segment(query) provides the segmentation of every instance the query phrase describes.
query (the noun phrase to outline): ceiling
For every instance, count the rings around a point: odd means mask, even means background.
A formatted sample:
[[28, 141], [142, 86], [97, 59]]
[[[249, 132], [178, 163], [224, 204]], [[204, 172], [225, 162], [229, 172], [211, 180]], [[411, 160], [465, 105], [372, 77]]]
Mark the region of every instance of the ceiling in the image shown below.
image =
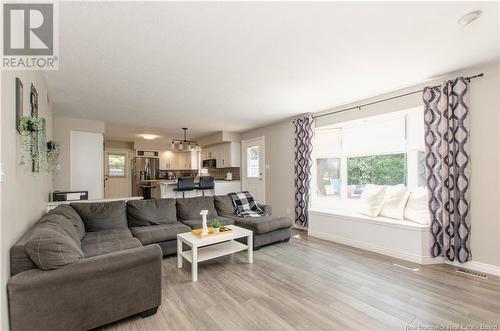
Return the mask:
[[[242, 131], [281, 120], [300, 113], [319, 111], [414, 84], [465, 67], [491, 61], [499, 57], [499, 5], [495, 2], [266, 2], [60, 2], [59, 47], [59, 71], [45, 72], [56, 114], [107, 121], [107, 138], [127, 140], [140, 133], [152, 133], [164, 136], [182, 136], [182, 127], [189, 127], [191, 138], [220, 130]], [[463, 14], [478, 9], [484, 12], [478, 20], [464, 27], [456, 22]]]

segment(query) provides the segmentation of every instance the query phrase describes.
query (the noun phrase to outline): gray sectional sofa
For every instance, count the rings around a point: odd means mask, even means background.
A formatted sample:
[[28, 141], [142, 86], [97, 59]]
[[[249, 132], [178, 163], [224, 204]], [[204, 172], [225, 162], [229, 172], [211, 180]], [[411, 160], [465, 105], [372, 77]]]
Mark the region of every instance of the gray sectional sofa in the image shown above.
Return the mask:
[[[224, 225], [233, 224], [254, 230], [254, 248], [276, 242], [290, 239], [292, 222], [289, 218], [274, 217], [270, 215], [255, 219], [244, 219], [237, 216], [232, 208], [232, 202], [228, 196], [164, 199], [85, 203], [63, 204], [47, 213], [23, 235], [10, 251], [11, 276], [7, 286], [11, 330], [88, 330], [136, 314], [144, 317], [155, 313], [161, 303], [162, 257], [176, 253], [176, 235], [201, 227], [200, 209], [209, 209], [208, 219], [217, 217]], [[271, 208], [262, 206], [269, 214]]]
[[287, 217], [281, 217], [273, 216], [271, 206], [267, 205], [260, 205], [258, 206], [268, 214], [265, 216], [254, 218], [244, 218], [240, 217], [235, 213], [231, 198], [226, 195], [214, 196], [214, 202], [218, 215], [226, 220], [231, 220], [236, 225], [253, 231], [253, 245], [255, 249], [276, 242], [288, 242], [291, 236], [291, 229], [293, 225], [293, 221]]

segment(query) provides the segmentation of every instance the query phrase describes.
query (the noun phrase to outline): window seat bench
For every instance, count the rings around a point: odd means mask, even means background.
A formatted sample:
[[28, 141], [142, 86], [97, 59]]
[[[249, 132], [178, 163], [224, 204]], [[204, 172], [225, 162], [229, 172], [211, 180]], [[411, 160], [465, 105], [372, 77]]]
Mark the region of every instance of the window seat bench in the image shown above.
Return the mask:
[[348, 210], [309, 208], [309, 222], [308, 235], [314, 237], [332, 241], [351, 246], [420, 264], [427, 264], [438, 263], [430, 256], [431, 238], [430, 225], [423, 225], [405, 220], [399, 220], [383, 217], [371, 217]]

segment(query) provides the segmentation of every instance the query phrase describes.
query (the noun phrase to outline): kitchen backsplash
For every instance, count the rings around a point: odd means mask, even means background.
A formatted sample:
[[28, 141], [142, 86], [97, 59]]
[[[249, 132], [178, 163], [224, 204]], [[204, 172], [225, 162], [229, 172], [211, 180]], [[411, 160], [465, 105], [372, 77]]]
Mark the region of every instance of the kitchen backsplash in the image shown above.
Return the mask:
[[[232, 175], [232, 180], [240, 180], [240, 167], [232, 167], [230, 168], [209, 168], [207, 176], [213, 176], [215, 180], [222, 180], [226, 179], [226, 174], [231, 171]], [[164, 170], [176, 176], [176, 178], [183, 176], [191, 176], [195, 177], [199, 174], [197, 170]]]
[[226, 178], [226, 174], [229, 172], [233, 173], [232, 174], [232, 180], [240, 180], [240, 168], [238, 167], [233, 167], [229, 168], [209, 168], [208, 171], [208, 175], [213, 176], [215, 180], [223, 180]]

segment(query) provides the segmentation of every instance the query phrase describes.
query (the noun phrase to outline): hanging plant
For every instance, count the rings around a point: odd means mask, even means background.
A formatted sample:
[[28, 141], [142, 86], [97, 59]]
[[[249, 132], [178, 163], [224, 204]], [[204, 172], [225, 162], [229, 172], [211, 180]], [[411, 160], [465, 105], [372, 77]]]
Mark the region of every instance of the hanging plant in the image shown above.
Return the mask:
[[61, 147], [60, 143], [53, 141], [48, 141], [46, 145], [47, 151], [47, 171], [51, 173], [55, 173], [57, 171], [58, 163], [58, 159], [60, 152]]
[[40, 172], [40, 167], [45, 165], [47, 156], [46, 152], [47, 148], [45, 133], [45, 118], [29, 117], [23, 117], [20, 122], [21, 148], [20, 162], [19, 163], [26, 171], [30, 171], [36, 174]]

